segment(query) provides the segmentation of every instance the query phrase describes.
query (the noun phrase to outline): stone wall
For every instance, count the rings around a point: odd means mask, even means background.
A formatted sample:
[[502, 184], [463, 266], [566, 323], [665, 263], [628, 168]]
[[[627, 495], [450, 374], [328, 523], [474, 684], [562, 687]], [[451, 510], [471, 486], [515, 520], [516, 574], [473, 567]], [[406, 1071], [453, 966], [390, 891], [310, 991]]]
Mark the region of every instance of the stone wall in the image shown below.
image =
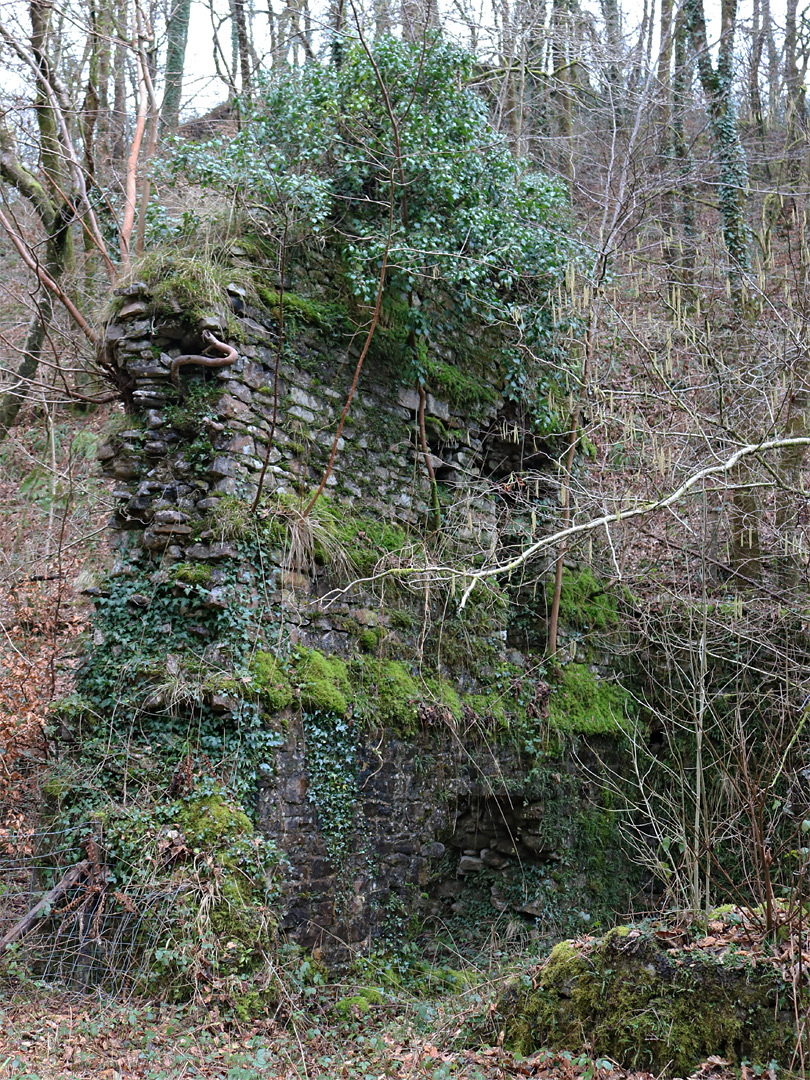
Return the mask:
[[[356, 758], [352, 836], [339, 860], [313, 788], [307, 758], [307, 700], [280, 701], [268, 722], [279, 734], [272, 768], [258, 783], [257, 821], [286, 855], [281, 925], [295, 941], [338, 954], [340, 942], [368, 949], [380, 935], [393, 907], [442, 915], [463, 910], [466, 885], [483, 887], [493, 917], [510, 910], [534, 919], [563, 902], [583, 916], [602, 902], [600, 883], [587, 880], [584, 836], [599, 816], [593, 791], [571, 760], [540, 765], [508, 734], [510, 700], [519, 698], [522, 723], [542, 728], [548, 689], [507, 644], [507, 608], [495, 594], [464, 622], [454, 618], [452, 600], [429, 589], [373, 589], [361, 584], [324, 604], [325, 594], [376, 567], [403, 565], [424, 537], [434, 506], [417, 424], [418, 396], [397, 371], [396, 335], [384, 324], [366, 363], [340, 439], [322, 507], [313, 514], [309, 553], [292, 552], [283, 532], [324, 473], [362, 340], [326, 305], [325, 269], [315, 267], [295, 283], [308, 297], [288, 293], [285, 341], [279, 346], [279, 309], [258, 303], [237, 281], [227, 285], [221, 303], [193, 316], [145, 281], [120, 290], [116, 313], [106, 329], [107, 358], [128, 408], [99, 455], [118, 503], [111, 523], [118, 552], [112, 579], [138, 575], [182, 594], [190, 581], [203, 592], [202, 610], [247, 619], [252, 651], [310, 648], [328, 663], [339, 657], [372, 674], [373, 691], [346, 711]], [[516, 446], [507, 430], [509, 410], [498, 391], [496, 363], [478, 349], [478, 370], [466, 367], [458, 342], [449, 337], [438, 352], [451, 393], [426, 395], [426, 428], [434, 470], [441, 486], [444, 557], [468, 556], [495, 546]], [[208, 707], [236, 716], [241, 693], [228, 650], [199, 619], [200, 654], [217, 674], [206, 690]], [[175, 357], [203, 350], [206, 328], [237, 349], [239, 359], [223, 369], [183, 366], [177, 387], [170, 378]], [[266, 462], [261, 544], [251, 540], [251, 504]], [[178, 622], [166, 622], [165, 647], [169, 657], [182, 652]], [[131, 591], [126, 604], [136, 620], [150, 597]], [[519, 453], [536, 464], [543, 449], [522, 447]], [[399, 703], [384, 706], [401, 682]]]

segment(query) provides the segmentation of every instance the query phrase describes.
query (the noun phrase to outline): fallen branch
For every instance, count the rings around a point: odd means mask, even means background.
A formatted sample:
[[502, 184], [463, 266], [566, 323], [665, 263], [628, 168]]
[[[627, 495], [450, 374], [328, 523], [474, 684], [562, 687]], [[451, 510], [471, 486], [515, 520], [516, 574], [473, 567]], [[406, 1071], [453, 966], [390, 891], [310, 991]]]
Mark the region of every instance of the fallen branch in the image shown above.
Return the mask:
[[56, 886], [49, 890], [32, 909], [12, 927], [0, 941], [0, 955], [4, 952], [7, 947], [17, 941], [29, 932], [36, 924], [41, 914], [50, 912], [54, 904], [58, 902], [89, 870], [91, 865], [89, 860], [85, 859], [70, 869]]
[[667, 496], [627, 510], [621, 510], [580, 524], [574, 525], [542, 538], [519, 554], [506, 562], [478, 571], [460, 575], [471, 581], [465, 589], [458, 610], [463, 609], [476, 584], [483, 579], [509, 573], [524, 564], [544, 548], [576, 535], [594, 531], [614, 523], [646, 515], [666, 508], [677, 502], [692, 488], [702, 480], [731, 472], [741, 459], [764, 451], [792, 446], [810, 445], [810, 437], [778, 439], [749, 444], [739, 448], [725, 461], [698, 471]]
[[330, 591], [321, 601], [327, 607], [339, 597], [360, 584], [373, 583], [392, 576], [403, 578], [432, 575], [434, 581], [438, 575], [451, 580], [460, 578], [467, 583], [459, 605], [459, 611], [463, 610], [475, 586], [482, 580], [507, 574], [525, 564], [544, 549], [557, 544], [571, 536], [586, 534], [613, 524], [655, 513], [676, 503], [702, 480], [730, 473], [742, 458], [770, 450], [793, 446], [810, 446], [810, 437], [793, 437], [743, 445], [725, 461], [697, 471], [667, 496], [570, 526], [541, 538], [511, 559], [477, 571], [464, 570], [456, 566], [429, 565], [418, 567], [397, 567], [387, 568], [366, 578], [358, 579], [343, 589]]

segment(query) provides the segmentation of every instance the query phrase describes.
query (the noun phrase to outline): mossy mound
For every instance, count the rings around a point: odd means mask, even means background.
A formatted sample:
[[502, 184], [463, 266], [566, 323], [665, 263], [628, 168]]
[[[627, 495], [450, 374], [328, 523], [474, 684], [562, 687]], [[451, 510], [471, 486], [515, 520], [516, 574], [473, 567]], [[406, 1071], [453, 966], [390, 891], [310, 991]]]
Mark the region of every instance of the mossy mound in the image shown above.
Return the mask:
[[292, 704], [294, 697], [293, 689], [286, 673], [275, 654], [259, 650], [253, 657], [250, 668], [253, 681], [259, 692], [262, 703], [267, 713], [272, 714], [280, 711]]
[[507, 1045], [524, 1055], [542, 1048], [579, 1050], [585, 1042], [593, 1055], [611, 1057], [627, 1068], [648, 1070], [657, 1074], [687, 1076], [710, 1055], [717, 1055], [737, 1066], [743, 1061], [788, 1065], [796, 1042], [787, 989], [770, 966], [754, 966], [739, 954], [722, 958], [698, 949], [676, 952], [662, 947], [652, 936], [636, 928], [620, 927], [588, 946], [567, 942], [557, 945], [536, 978], [511, 984], [500, 1000]]

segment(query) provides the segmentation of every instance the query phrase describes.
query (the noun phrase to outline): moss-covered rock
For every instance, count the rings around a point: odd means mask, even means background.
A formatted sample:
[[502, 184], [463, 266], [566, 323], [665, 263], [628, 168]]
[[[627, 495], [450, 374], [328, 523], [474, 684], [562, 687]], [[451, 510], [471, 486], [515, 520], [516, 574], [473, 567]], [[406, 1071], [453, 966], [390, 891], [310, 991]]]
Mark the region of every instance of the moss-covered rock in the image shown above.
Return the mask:
[[614, 593], [604, 587], [589, 568], [575, 570], [565, 567], [563, 571], [559, 615], [562, 623], [582, 630], [605, 631], [618, 625], [617, 599]]
[[194, 585], [202, 587], [206, 587], [211, 584], [212, 574], [210, 567], [203, 563], [184, 562], [177, 565], [174, 571], [174, 579], [177, 584]]
[[366, 653], [372, 654], [377, 652], [380, 646], [381, 634], [378, 628], [367, 627], [359, 632], [357, 639], [359, 647]]
[[370, 1012], [372, 1006], [385, 1004], [385, 998], [381, 992], [375, 988], [369, 987], [361, 987], [356, 994], [341, 998], [335, 1004], [334, 1008], [337, 1015], [343, 1019], [348, 1019], [357, 1014], [364, 1015]]
[[720, 957], [697, 949], [675, 953], [664, 948], [651, 935], [630, 927], [620, 927], [588, 946], [567, 942], [557, 945], [534, 980], [525, 979], [509, 987], [499, 1001], [508, 1045], [524, 1054], [543, 1047], [579, 1050], [585, 1040], [594, 1055], [612, 1057], [628, 1068], [642, 1068], [659, 1074], [687, 1076], [709, 1055], [717, 1055], [738, 1066], [745, 1058], [755, 1064], [773, 1061], [788, 1066], [795, 1041], [787, 990], [770, 965], [753, 966], [740, 956]]
[[188, 838], [206, 848], [214, 848], [227, 839], [238, 835], [253, 836], [253, 825], [242, 809], [217, 794], [191, 799], [180, 816], [181, 825]]
[[379, 661], [374, 657], [365, 657], [352, 664], [351, 672], [361, 704], [361, 712], [370, 725], [388, 728], [400, 735], [414, 735], [418, 726], [418, 702], [425, 697], [425, 692], [410, 673], [408, 668], [403, 662], [392, 660]]

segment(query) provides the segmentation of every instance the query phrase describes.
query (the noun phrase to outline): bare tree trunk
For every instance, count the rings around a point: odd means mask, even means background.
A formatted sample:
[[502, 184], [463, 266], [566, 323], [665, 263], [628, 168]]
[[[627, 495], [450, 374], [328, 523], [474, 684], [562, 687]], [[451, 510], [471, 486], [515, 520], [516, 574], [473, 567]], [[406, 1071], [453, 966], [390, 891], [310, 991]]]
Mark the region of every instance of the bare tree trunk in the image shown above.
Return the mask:
[[[44, 269], [53, 282], [57, 282], [67, 269], [73, 269], [73, 248], [70, 227], [72, 212], [68, 204], [57, 208], [51, 197], [40, 182], [18, 159], [10, 132], [0, 125], [0, 177], [15, 188], [31, 205], [40, 221], [46, 237]], [[50, 289], [42, 288], [39, 292], [37, 307], [30, 322], [23, 351], [23, 357], [16, 374], [16, 381], [0, 394], [0, 441], [4, 440], [29, 392], [31, 382], [38, 370], [47, 334], [53, 315], [53, 297]]]
[[693, 284], [696, 242], [695, 206], [694, 199], [694, 172], [692, 158], [684, 126], [684, 119], [687, 102], [687, 90], [689, 83], [686, 24], [681, 11], [676, 18], [674, 44], [673, 110], [672, 126], [675, 158], [678, 165], [681, 237], [679, 241], [678, 276], [681, 285], [690, 291]]
[[[782, 549], [777, 559], [777, 570], [780, 583], [786, 589], [794, 588], [799, 584], [801, 568], [800, 554], [797, 545], [798, 505], [796, 492], [801, 488], [801, 474], [807, 448], [803, 446], [786, 446], [780, 451], [779, 474], [783, 486], [776, 491], [776, 523], [778, 539]], [[810, 407], [810, 352], [804, 347], [790, 373], [791, 384], [788, 401], [788, 412], [784, 430], [785, 438], [804, 436], [808, 430], [808, 411]]]
[[117, 16], [117, 41], [115, 49], [114, 72], [114, 93], [112, 130], [114, 134], [111, 148], [113, 160], [118, 168], [122, 167], [126, 158], [127, 128], [127, 102], [126, 73], [127, 52], [125, 41], [127, 37], [128, 10], [128, 0], [120, 0]]
[[43, 348], [53, 315], [53, 302], [51, 294], [47, 289], [43, 289], [37, 301], [37, 307], [31, 319], [23, 348], [23, 358], [16, 372], [15, 382], [10, 386], [5, 388], [0, 396], [0, 442], [4, 441], [30, 391], [32, 381], [36, 375], [43, 352]]
[[661, 203], [662, 246], [664, 261], [670, 267], [674, 266], [674, 231], [675, 221], [672, 179], [667, 175], [671, 170], [674, 157], [674, 139], [671, 122], [672, 110], [672, 52], [672, 17], [673, 11], [672, 0], [662, 0], [660, 19], [660, 41], [657, 76], [659, 102], [657, 119], [660, 141], [659, 157], [665, 172]]
[[438, 28], [438, 13], [437, 0], [401, 0], [400, 7], [400, 16], [403, 36], [406, 41], [417, 43], [423, 41], [428, 30]]
[[241, 79], [241, 96], [246, 99], [250, 97], [252, 80], [248, 31], [245, 13], [244, 0], [232, 0], [232, 9], [234, 21]]
[[774, 29], [770, 6], [770, 0], [762, 0], [762, 25], [767, 48], [768, 64], [768, 122], [772, 122], [777, 110], [780, 91], [780, 60], [774, 37]]
[[754, 0], [753, 9], [751, 41], [751, 55], [748, 84], [748, 91], [749, 107], [753, 124], [760, 137], [764, 136], [765, 123], [760, 85], [760, 71], [766, 34], [766, 29], [763, 22], [760, 0]]

